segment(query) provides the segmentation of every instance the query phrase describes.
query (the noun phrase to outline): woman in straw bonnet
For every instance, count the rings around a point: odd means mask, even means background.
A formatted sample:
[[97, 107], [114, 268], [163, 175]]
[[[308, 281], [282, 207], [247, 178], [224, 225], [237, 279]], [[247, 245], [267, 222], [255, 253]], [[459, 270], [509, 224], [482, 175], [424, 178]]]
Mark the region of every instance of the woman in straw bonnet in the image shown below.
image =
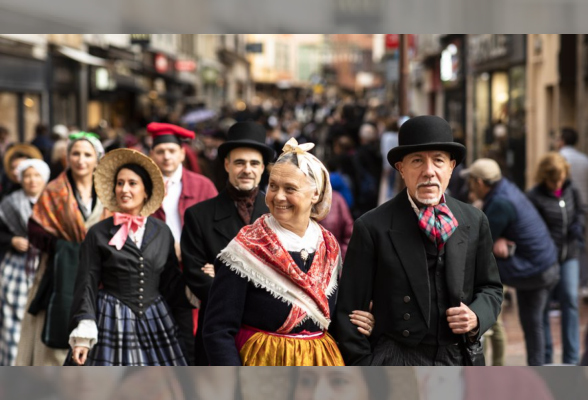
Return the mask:
[[187, 365], [178, 341], [178, 328], [170, 313], [170, 304], [180, 304], [186, 302], [185, 287], [178, 265], [171, 231], [165, 223], [149, 216], [160, 207], [165, 194], [165, 187], [160, 170], [151, 159], [134, 150], [119, 149], [110, 152], [105, 156], [95, 174], [95, 184], [98, 195], [107, 208], [114, 212], [114, 216], [95, 225], [88, 233], [80, 251], [80, 268], [75, 285], [74, 304], [71, 315], [69, 343], [72, 349], [70, 360], [79, 365], [110, 366]]
[[48, 181], [50, 173], [48, 165], [40, 159], [26, 159], [20, 163], [16, 169], [16, 177], [22, 188], [4, 198], [0, 204], [0, 252], [4, 254], [0, 264], [0, 365], [5, 366], [14, 365], [21, 329], [21, 323], [25, 313], [25, 305], [32, 282], [33, 272], [37, 268], [39, 257], [39, 251], [29, 244], [27, 224], [32, 213], [32, 209]]
[[327, 332], [336, 297], [337, 280], [341, 266], [340, 248], [334, 236], [316, 223], [328, 214], [331, 203], [331, 187], [327, 170], [317, 158], [308, 152], [315, 144], [307, 143], [299, 146], [295, 139], [290, 139], [272, 169], [266, 199], [270, 212], [242, 229], [239, 233], [219, 255], [215, 263], [216, 275], [210, 293], [203, 334], [209, 360], [212, 365], [344, 365], [335, 341]]
[[28, 223], [29, 242], [41, 252], [40, 260], [28, 298], [26, 307], [28, 311], [23, 320], [21, 338], [18, 347], [16, 365], [27, 366], [62, 365], [67, 354], [67, 321], [72, 299], [75, 277], [77, 273], [79, 247], [90, 227], [105, 217], [107, 213], [95, 192], [93, 182], [94, 171], [104, 151], [98, 136], [92, 133], [79, 132], [69, 137], [67, 152], [68, 156], [68, 168], [48, 184], [36, 203]]

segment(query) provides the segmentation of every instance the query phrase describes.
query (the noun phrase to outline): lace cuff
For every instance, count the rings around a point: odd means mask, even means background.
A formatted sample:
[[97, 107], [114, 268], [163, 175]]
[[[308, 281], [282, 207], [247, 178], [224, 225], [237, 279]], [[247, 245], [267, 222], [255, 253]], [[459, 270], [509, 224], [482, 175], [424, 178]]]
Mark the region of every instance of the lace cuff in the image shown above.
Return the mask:
[[90, 349], [96, 344], [98, 335], [97, 328], [95, 320], [81, 320], [78, 325], [71, 333], [69, 337], [69, 344], [72, 349], [76, 346], [80, 346], [87, 347]]

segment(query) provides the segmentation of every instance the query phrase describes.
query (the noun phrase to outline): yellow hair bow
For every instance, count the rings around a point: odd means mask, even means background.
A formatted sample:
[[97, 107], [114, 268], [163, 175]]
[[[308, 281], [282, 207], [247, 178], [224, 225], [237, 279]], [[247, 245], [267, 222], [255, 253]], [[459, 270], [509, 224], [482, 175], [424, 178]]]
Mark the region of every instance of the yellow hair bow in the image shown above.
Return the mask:
[[288, 153], [293, 152], [297, 154], [301, 154], [305, 153], [309, 151], [316, 146], [315, 145], [314, 143], [308, 143], [300, 144], [300, 146], [295, 138], [290, 138], [286, 143], [283, 148], [282, 150], [284, 153]]

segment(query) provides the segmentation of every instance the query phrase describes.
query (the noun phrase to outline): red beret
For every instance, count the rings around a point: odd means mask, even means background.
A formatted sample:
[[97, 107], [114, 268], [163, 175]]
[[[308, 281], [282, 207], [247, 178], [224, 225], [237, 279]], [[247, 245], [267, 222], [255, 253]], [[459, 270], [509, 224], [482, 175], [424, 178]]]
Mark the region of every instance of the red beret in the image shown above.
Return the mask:
[[182, 139], [195, 139], [195, 133], [179, 126], [173, 124], [153, 122], [147, 125], [147, 130], [153, 138], [153, 147], [160, 143], [171, 142], [181, 144]]

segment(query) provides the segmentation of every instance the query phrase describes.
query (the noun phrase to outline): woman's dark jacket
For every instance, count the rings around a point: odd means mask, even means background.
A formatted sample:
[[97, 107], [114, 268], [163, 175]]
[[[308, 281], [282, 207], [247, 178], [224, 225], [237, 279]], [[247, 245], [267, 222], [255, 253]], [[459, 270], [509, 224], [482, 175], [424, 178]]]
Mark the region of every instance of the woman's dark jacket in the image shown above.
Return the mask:
[[584, 234], [585, 218], [579, 192], [575, 186], [574, 187], [568, 179], [563, 185], [561, 197], [556, 197], [554, 193], [543, 184], [538, 185], [533, 188], [526, 194], [536, 208], [548, 227], [551, 236], [558, 250], [559, 263], [578, 257], [578, 246], [584, 244]]

